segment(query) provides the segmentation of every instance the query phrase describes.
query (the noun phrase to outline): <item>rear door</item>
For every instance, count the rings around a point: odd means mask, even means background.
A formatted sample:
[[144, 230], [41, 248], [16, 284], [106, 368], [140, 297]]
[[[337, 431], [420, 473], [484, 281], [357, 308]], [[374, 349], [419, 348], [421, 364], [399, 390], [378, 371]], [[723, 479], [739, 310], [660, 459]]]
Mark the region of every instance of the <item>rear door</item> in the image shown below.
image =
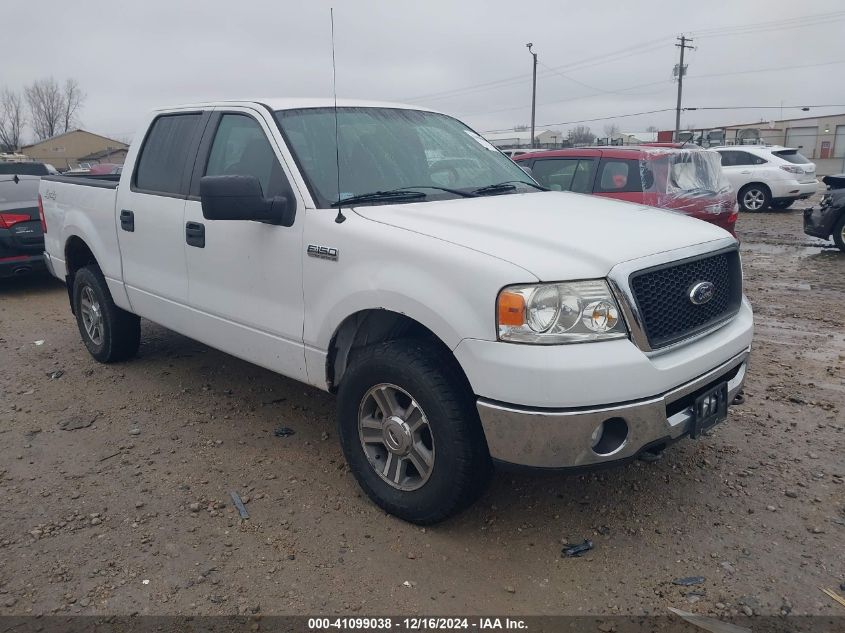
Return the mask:
[[740, 150], [718, 150], [721, 156], [721, 164], [725, 175], [733, 187], [734, 191], [738, 192], [742, 187], [750, 182], [760, 179], [759, 171], [766, 161], [748, 152]]
[[[292, 176], [282, 151], [283, 141], [276, 127], [268, 125], [261, 112], [249, 107], [220, 108], [214, 112], [202, 141], [191, 184], [191, 195], [186, 204], [183, 236], [188, 272], [188, 294], [196, 325], [194, 336], [230, 353], [293, 378], [306, 379], [303, 343], [302, 233], [305, 220], [304, 201], [291, 186]], [[217, 221], [204, 219], [199, 193], [200, 179], [205, 176], [250, 175], [259, 179], [265, 197], [284, 196], [298, 209], [293, 226], [287, 227], [255, 221]], [[188, 240], [188, 232], [202, 237]]]
[[609, 158], [602, 158], [599, 163], [593, 191], [595, 195], [638, 203], [643, 203], [644, 198], [640, 166], [640, 161], [635, 159]]
[[188, 285], [184, 243], [184, 207], [187, 198], [192, 168], [204, 127], [210, 114], [199, 111], [187, 111], [159, 115], [153, 120], [143, 141], [127, 186], [118, 187], [116, 215], [118, 237], [123, 269], [123, 277], [133, 312], [183, 333], [189, 333], [191, 325], [187, 307]]

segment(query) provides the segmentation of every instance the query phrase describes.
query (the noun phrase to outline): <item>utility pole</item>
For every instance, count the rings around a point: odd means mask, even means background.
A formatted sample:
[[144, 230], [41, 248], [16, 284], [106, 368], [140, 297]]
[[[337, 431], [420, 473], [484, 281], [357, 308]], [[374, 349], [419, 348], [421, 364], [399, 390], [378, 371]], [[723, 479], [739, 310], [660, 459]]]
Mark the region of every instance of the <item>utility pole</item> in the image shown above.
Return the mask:
[[535, 124], [536, 102], [536, 89], [537, 63], [537, 54], [532, 51], [533, 43], [525, 44], [533, 57], [533, 68], [532, 91], [531, 122], [531, 149], [534, 149], [535, 145]]
[[676, 112], [675, 131], [675, 141], [678, 141], [680, 130], [680, 122], [682, 98], [683, 77], [684, 77], [686, 68], [684, 64], [684, 53], [687, 48], [691, 49], [694, 48], [688, 44], [694, 41], [683, 35], [676, 39], [681, 43], [674, 45], [680, 48], [680, 61], [678, 67], [678, 86]]

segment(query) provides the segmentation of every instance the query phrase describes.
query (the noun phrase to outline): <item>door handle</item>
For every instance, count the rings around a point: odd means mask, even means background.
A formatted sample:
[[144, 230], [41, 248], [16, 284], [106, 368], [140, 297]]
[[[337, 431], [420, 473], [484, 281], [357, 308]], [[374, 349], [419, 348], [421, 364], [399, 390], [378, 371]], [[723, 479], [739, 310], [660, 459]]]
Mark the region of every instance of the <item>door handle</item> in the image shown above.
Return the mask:
[[186, 242], [188, 245], [200, 248], [205, 248], [205, 228], [204, 224], [196, 222], [187, 222], [185, 226]]
[[748, 175], [746, 174], [751, 174], [751, 171], [749, 170], [744, 170], [739, 173], [743, 174]]
[[126, 209], [120, 211], [120, 221], [122, 230], [129, 232], [134, 232], [134, 212]]

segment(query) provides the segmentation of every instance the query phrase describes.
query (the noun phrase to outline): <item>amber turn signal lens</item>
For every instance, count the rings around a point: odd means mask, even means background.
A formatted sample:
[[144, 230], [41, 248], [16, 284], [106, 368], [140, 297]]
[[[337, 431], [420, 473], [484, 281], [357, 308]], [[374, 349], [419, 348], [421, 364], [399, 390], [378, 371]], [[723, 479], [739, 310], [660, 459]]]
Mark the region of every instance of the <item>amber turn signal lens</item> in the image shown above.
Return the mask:
[[525, 300], [521, 294], [508, 291], [504, 291], [500, 293], [498, 301], [498, 317], [499, 325], [512, 326], [522, 326], [525, 322]]

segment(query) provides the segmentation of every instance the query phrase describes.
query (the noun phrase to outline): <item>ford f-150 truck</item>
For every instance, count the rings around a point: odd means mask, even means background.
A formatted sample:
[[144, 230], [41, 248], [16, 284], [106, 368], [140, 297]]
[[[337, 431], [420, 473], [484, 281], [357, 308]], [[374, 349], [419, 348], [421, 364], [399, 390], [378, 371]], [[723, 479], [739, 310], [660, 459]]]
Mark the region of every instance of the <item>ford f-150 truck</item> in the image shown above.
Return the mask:
[[482, 137], [451, 116], [410, 106], [344, 101], [268, 100], [203, 103], [153, 111], [128, 153], [122, 175], [87, 178], [45, 177], [40, 188], [48, 268], [66, 284], [83, 343], [97, 360], [110, 363], [132, 357], [139, 348], [141, 317], [275, 372], [337, 394], [337, 431], [349, 467], [366, 493], [386, 511], [418, 524], [437, 522], [464, 508], [481, 494], [496, 463], [551, 469], [581, 469], [627, 460], [687, 436], [694, 438], [726, 418], [728, 406], [742, 388], [752, 339], [753, 313], [742, 292], [742, 273], [736, 239], [716, 226], [661, 210], [567, 192], [547, 191]]

